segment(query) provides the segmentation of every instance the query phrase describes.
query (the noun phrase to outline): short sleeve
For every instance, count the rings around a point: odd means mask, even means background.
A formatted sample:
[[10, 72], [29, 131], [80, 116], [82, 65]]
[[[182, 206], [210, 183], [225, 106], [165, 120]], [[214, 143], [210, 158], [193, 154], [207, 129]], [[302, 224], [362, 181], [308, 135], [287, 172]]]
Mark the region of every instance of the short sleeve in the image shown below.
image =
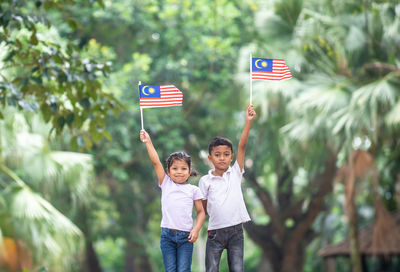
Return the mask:
[[201, 178], [199, 182], [199, 189], [202, 195], [205, 200], [208, 198], [208, 186], [207, 186], [205, 181], [204, 178]]
[[201, 191], [198, 187], [194, 186], [193, 195], [193, 200], [195, 200], [204, 199], [203, 195]]
[[166, 173], [165, 175], [162, 183], [160, 186], [160, 184], [157, 180], [158, 187], [162, 188], [165, 187], [166, 183], [168, 183], [170, 179], [170, 178]]
[[244, 167], [244, 165], [242, 170], [241, 171], [239, 165], [237, 161], [236, 160], [232, 168], [234, 171], [235, 172], [240, 175], [243, 175], [245, 172]]

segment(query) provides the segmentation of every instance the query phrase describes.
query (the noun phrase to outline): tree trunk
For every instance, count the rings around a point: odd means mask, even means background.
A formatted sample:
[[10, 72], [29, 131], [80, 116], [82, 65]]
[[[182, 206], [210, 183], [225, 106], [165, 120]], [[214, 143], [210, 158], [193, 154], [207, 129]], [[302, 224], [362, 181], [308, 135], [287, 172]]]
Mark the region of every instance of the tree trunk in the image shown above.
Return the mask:
[[274, 271], [272, 267], [271, 263], [268, 257], [264, 254], [262, 254], [261, 257], [257, 272], [274, 272]]
[[282, 252], [283, 256], [282, 265], [280, 270], [278, 271], [283, 272], [292, 272], [301, 271], [303, 267], [304, 261], [304, 250], [303, 246], [296, 243], [291, 240], [287, 242], [288, 246], [286, 248], [284, 245], [284, 252]]
[[96, 252], [93, 245], [93, 240], [91, 227], [92, 225], [89, 219], [90, 217], [86, 206], [82, 205], [80, 208], [79, 214], [74, 223], [80, 228], [84, 235], [85, 243], [85, 258], [83, 261], [82, 265], [85, 266], [85, 271], [90, 272], [102, 272], [101, 265]]
[[99, 260], [95, 251], [93, 245], [91, 241], [87, 241], [86, 244], [86, 259], [87, 271], [90, 272], [102, 272], [102, 271]]
[[131, 241], [128, 241], [125, 250], [125, 267], [124, 271], [127, 272], [148, 272], [152, 271], [152, 268], [147, 255], [145, 248], [141, 245]]
[[[146, 251], [145, 235], [143, 230], [146, 230], [149, 219], [149, 214], [146, 214], [143, 208], [142, 203], [138, 200], [132, 201], [130, 200], [135, 199], [134, 195], [130, 193], [131, 189], [130, 185], [121, 186], [118, 181], [113, 178], [108, 172], [103, 172], [103, 176], [110, 191], [110, 193], [116, 205], [117, 210], [121, 215], [119, 223], [124, 230], [122, 234], [126, 241], [124, 264], [125, 264], [124, 271], [127, 272], [148, 272], [153, 271], [150, 262], [150, 258]], [[123, 191], [127, 192], [124, 196]], [[150, 201], [150, 198], [146, 201]]]
[[[310, 186], [314, 188], [310, 196], [310, 200], [305, 209], [305, 200], [296, 199], [295, 202], [291, 196], [293, 193], [292, 186], [284, 186], [285, 183], [292, 182], [292, 175], [287, 173], [288, 170], [278, 177], [279, 188], [276, 199], [279, 199], [278, 204], [274, 203], [273, 198], [270, 193], [260, 186], [255, 175], [248, 170], [247, 180], [253, 187], [265, 211], [269, 216], [271, 222], [267, 225], [256, 225], [251, 221], [245, 224], [246, 231], [250, 237], [262, 250], [262, 255], [259, 271], [290, 272], [297, 272], [303, 270], [305, 250], [310, 243], [314, 239], [315, 234], [312, 230], [312, 225], [318, 215], [324, 208], [324, 198], [332, 191], [334, 179], [336, 175], [336, 156], [334, 153], [326, 163], [325, 171], [318, 174], [309, 182]], [[294, 222], [291, 227], [285, 227], [285, 220], [290, 219]], [[260, 267], [265, 264], [268, 265], [264, 268]], [[281, 189], [285, 187], [286, 190]]]
[[350, 252], [352, 271], [355, 272], [362, 272], [362, 267], [361, 258], [359, 246], [357, 215], [355, 201], [355, 196], [356, 192], [355, 187], [355, 172], [352, 158], [353, 154], [349, 154], [349, 169], [348, 174], [346, 178], [346, 184], [345, 188], [346, 194], [346, 213], [349, 223], [349, 234]]
[[354, 202], [352, 203], [348, 203], [349, 207], [349, 212], [348, 216], [349, 220], [349, 240], [350, 244], [351, 256], [352, 271], [355, 272], [362, 272], [362, 267], [360, 253], [359, 249], [358, 228]]
[[336, 267], [335, 258], [329, 257], [327, 258], [326, 258], [324, 266], [325, 266], [325, 271], [328, 272], [336, 272]]

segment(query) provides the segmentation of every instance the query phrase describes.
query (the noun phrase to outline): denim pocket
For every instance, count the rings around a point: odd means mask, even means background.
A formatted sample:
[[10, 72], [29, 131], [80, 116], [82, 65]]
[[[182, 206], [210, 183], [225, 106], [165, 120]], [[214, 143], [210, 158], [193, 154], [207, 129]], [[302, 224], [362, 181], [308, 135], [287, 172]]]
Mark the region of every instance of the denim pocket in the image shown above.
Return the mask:
[[208, 239], [213, 240], [215, 240], [217, 233], [217, 231], [215, 230], [210, 230], [212, 231], [208, 231]]
[[236, 235], [238, 239], [243, 241], [244, 239], [244, 237], [243, 228], [240, 228], [240, 229], [236, 231]]
[[161, 228], [161, 237], [165, 237], [163, 238], [168, 237], [168, 229], [164, 228]]
[[177, 240], [181, 242], [185, 242], [189, 241], [189, 237], [188, 237], [190, 233], [191, 232], [182, 231], [178, 231], [177, 234]]

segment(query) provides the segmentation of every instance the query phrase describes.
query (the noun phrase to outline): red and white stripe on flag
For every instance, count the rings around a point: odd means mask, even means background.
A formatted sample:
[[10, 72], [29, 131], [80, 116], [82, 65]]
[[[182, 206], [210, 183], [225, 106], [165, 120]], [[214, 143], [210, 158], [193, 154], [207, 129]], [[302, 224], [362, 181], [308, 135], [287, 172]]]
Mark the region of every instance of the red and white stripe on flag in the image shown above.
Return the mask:
[[286, 65], [284, 60], [282, 59], [273, 59], [272, 62], [272, 72], [264, 71], [252, 71], [252, 79], [255, 80], [260, 80], [275, 81], [286, 80], [292, 78], [292, 77], [291, 73], [289, 69]]
[[140, 107], [143, 108], [164, 107], [175, 106], [181, 106], [182, 104], [183, 99], [183, 95], [181, 91], [173, 85], [160, 85], [160, 97], [158, 97], [140, 98]]

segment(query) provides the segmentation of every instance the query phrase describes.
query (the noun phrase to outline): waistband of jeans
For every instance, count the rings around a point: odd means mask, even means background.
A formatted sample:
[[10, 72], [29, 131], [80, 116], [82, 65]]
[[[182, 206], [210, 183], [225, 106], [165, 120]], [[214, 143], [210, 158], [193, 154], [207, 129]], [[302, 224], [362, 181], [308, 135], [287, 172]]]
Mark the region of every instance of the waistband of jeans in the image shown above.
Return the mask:
[[185, 231], [181, 230], [168, 228], [163, 227], [160, 229], [163, 229], [169, 231], [179, 233], [177, 232], [184, 233], [191, 233], [189, 231]]
[[232, 229], [234, 230], [243, 228], [243, 223], [239, 223], [239, 224], [231, 226], [218, 229], [214, 229], [219, 231], [223, 230], [221, 231], [228, 230], [232, 230]]

